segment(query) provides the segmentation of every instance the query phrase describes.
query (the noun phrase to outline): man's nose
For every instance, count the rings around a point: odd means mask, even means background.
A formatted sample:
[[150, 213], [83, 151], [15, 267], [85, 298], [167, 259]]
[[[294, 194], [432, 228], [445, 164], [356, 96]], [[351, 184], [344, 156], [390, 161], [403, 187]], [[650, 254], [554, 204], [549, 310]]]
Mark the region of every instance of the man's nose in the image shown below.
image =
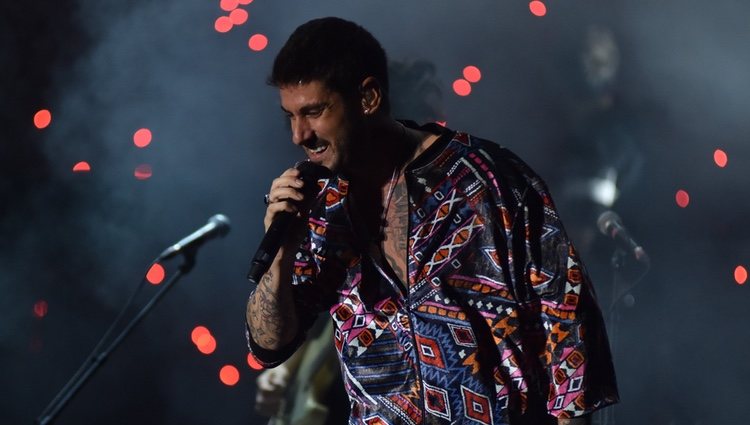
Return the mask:
[[299, 118], [292, 120], [291, 126], [292, 128], [292, 140], [295, 145], [300, 145], [313, 137], [314, 133], [311, 128], [308, 121], [303, 118]]

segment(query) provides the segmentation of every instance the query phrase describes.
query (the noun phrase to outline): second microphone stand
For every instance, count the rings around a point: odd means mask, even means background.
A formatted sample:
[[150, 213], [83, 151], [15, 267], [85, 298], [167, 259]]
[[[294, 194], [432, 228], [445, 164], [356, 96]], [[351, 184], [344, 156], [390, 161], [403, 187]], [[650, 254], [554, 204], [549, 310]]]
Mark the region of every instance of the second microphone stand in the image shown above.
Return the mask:
[[[195, 251], [186, 249], [183, 253], [184, 262], [177, 270], [163, 285], [159, 291], [155, 293], [149, 301], [107, 345], [108, 338], [121, 322], [127, 309], [133, 301], [140, 287], [136, 290], [126, 304], [123, 309], [91, 353], [77, 371], [44, 410], [36, 420], [36, 424], [45, 425], [52, 422], [67, 404], [107, 359], [110, 355], [131, 332], [136, 325], [149, 313], [156, 304], [172, 287], [179, 279], [191, 271], [195, 264]], [[155, 260], [149, 268], [157, 263]]]

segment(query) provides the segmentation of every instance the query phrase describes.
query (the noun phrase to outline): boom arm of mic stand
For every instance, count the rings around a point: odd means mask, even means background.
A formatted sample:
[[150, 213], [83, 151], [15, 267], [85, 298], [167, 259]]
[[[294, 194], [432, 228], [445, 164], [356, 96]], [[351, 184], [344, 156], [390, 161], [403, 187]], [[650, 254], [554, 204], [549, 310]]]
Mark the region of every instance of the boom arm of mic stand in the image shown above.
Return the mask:
[[[185, 262], [178, 268], [177, 272], [166, 281], [163, 286], [126, 326], [105, 349], [98, 353], [92, 353], [77, 372], [60, 391], [35, 421], [37, 425], [44, 425], [51, 423], [72, 398], [77, 393], [108, 357], [130, 333], [133, 329], [180, 278], [191, 271], [195, 263], [195, 253], [189, 251], [184, 253]], [[97, 346], [104, 342], [103, 340]]]

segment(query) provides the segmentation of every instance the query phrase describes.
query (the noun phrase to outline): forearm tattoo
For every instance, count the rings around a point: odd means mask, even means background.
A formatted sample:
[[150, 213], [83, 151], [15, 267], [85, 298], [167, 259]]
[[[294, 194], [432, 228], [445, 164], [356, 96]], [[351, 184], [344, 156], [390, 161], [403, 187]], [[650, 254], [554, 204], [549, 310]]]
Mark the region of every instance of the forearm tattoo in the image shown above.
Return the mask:
[[248, 305], [248, 316], [253, 337], [258, 344], [265, 348], [270, 349], [279, 348], [280, 343], [288, 341], [290, 337], [289, 333], [295, 328], [290, 325], [294, 318], [291, 307], [285, 307], [279, 292], [272, 290], [274, 275], [269, 271], [262, 278]]

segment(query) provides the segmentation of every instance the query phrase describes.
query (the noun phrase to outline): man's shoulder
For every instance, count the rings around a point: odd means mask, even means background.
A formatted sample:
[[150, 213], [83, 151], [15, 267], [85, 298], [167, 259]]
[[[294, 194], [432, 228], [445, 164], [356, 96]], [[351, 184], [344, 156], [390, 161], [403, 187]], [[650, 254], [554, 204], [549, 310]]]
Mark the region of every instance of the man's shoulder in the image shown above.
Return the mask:
[[451, 141], [452, 144], [458, 144], [461, 148], [455, 149], [455, 153], [463, 159], [476, 164], [478, 168], [486, 173], [489, 172], [508, 178], [527, 180], [533, 180], [538, 179], [538, 176], [530, 166], [514, 152], [509, 148], [494, 141], [464, 132], [456, 131]]
[[542, 199], [549, 199], [549, 192], [546, 182], [521, 158], [510, 149], [494, 141], [473, 135], [467, 132], [455, 131], [450, 142], [446, 146], [444, 154], [453, 158], [442, 164], [464, 164], [457, 167], [468, 167], [467, 172], [461, 173], [474, 186], [473, 182], [484, 182], [483, 186], [496, 190], [499, 196], [507, 196], [512, 193], [516, 201], [520, 201], [533, 193], [535, 198]]

